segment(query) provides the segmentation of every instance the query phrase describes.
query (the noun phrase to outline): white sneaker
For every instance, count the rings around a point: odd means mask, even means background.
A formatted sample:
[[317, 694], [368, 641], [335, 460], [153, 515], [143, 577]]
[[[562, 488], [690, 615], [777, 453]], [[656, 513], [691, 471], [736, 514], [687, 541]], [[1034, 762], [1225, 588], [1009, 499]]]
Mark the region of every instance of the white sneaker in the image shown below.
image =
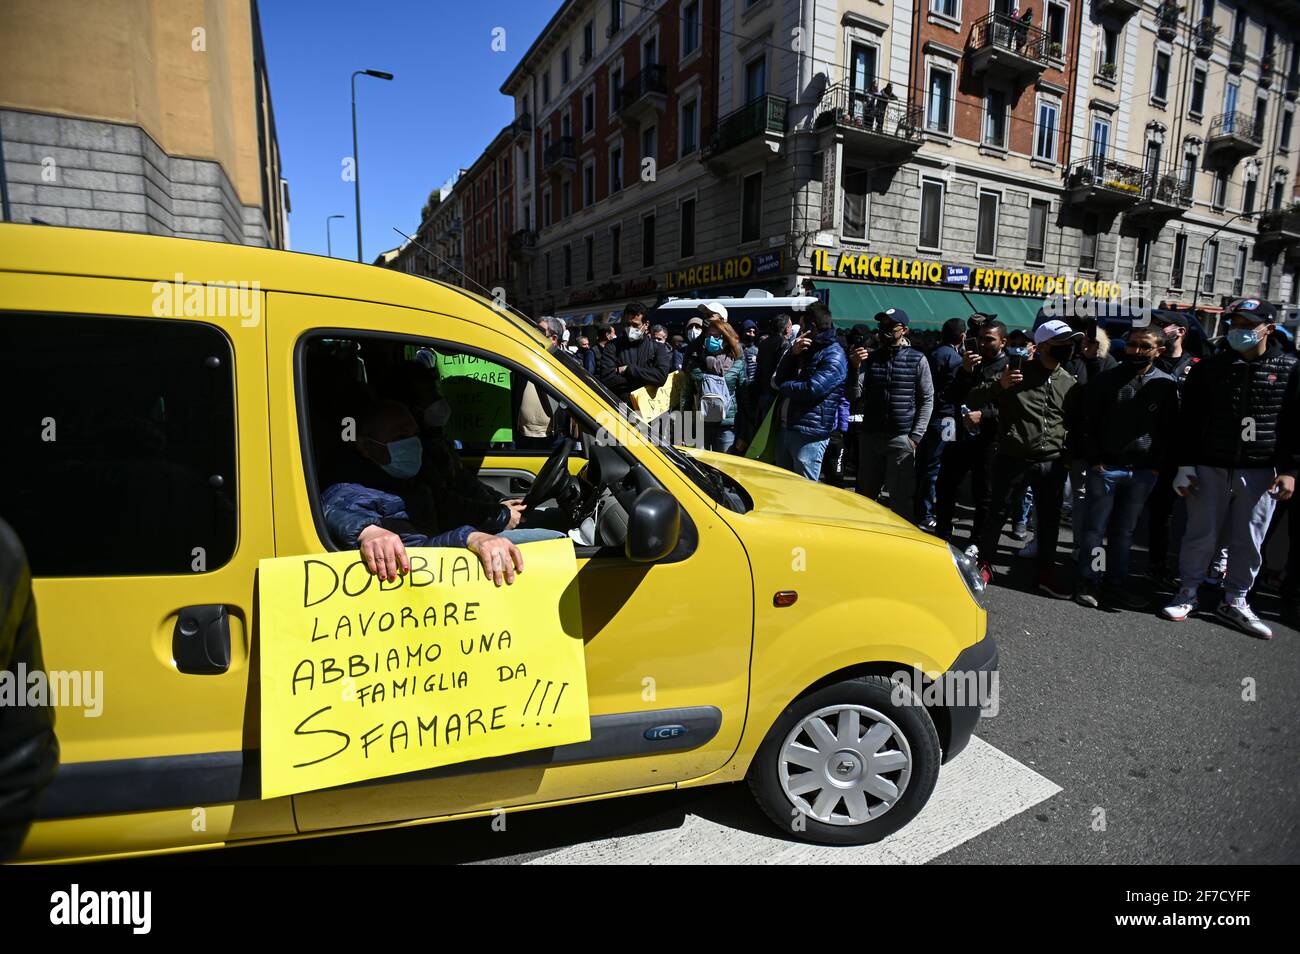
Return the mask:
[[1038, 553], [1038, 547], [1036, 535], [1028, 541], [1016, 554], [1020, 558], [1032, 559], [1037, 557]]
[[1263, 639], [1271, 639], [1273, 634], [1270, 628], [1261, 621], [1244, 599], [1236, 602], [1223, 602], [1216, 608], [1216, 615], [1221, 619], [1248, 634]]
[[1198, 608], [1196, 592], [1180, 588], [1169, 604], [1162, 608], [1159, 613], [1161, 617], [1174, 621], [1183, 621]]
[[978, 560], [979, 554], [979, 550], [977, 544], [971, 544], [964, 550], [964, 555], [973, 560]]

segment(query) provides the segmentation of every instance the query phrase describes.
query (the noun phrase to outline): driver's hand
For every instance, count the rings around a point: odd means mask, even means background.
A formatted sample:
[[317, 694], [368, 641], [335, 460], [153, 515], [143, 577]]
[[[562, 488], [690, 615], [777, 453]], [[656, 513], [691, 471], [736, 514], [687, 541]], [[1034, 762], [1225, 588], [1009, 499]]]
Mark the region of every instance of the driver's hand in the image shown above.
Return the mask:
[[503, 537], [475, 531], [468, 538], [467, 547], [477, 554], [485, 572], [492, 578], [496, 586], [513, 584], [517, 573], [522, 573], [524, 566], [522, 553], [516, 545]]
[[377, 525], [371, 525], [362, 530], [358, 538], [360, 552], [369, 571], [385, 582], [395, 581], [400, 573], [405, 574], [409, 572], [409, 560], [400, 536]]
[[524, 512], [527, 508], [522, 499], [503, 500], [503, 504], [510, 510], [510, 517], [507, 525], [506, 530], [514, 530], [522, 521]]

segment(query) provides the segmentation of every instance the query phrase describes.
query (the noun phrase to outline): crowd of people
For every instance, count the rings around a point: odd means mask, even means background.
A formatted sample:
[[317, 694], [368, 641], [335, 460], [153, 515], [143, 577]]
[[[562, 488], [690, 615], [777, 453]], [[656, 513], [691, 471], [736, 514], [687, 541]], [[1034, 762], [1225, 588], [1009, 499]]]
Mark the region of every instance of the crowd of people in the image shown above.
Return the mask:
[[[1295, 347], [1271, 303], [1247, 297], [1226, 309], [1227, 334], [1192, 355], [1187, 313], [1162, 308], [1126, 330], [1120, 347], [1095, 320], [1068, 322], [1042, 312], [1030, 329], [1010, 329], [993, 315], [952, 318], [937, 332], [915, 332], [905, 310], [890, 307], [866, 323], [842, 329], [822, 303], [779, 317], [762, 335], [751, 320], [733, 328], [724, 304], [702, 302], [680, 337], [647, 322], [643, 309], [629, 306], [620, 325], [578, 336], [578, 359], [648, 420], [669, 409], [699, 414], [707, 450], [760, 456], [810, 480], [848, 483], [922, 529], [955, 543], [958, 501], [967, 495], [971, 524], [964, 548], [989, 582], [1004, 529], [1021, 545], [1016, 555], [1032, 561], [1035, 588], [1087, 607], [1141, 610], [1151, 605], [1130, 572], [1135, 537], [1145, 522], [1146, 578], [1169, 595], [1157, 609], [1163, 619], [1182, 620], [1201, 608], [1259, 639], [1273, 634], [1251, 606], [1269, 536], [1288, 520], [1291, 542], [1300, 538], [1300, 505], [1292, 502], [1300, 459], [1300, 378]], [[1300, 548], [1291, 546], [1279, 588], [1286, 614], [1300, 614]], [[1062, 522], [1071, 527], [1072, 557], [1064, 568], [1057, 564]]]

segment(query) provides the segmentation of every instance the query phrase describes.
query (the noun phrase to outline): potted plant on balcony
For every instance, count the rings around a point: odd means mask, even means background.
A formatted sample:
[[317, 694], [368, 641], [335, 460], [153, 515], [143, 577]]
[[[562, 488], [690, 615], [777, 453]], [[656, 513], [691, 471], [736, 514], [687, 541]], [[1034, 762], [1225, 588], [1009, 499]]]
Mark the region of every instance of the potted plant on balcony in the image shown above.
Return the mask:
[[1184, 10], [1183, 6], [1169, 0], [1166, 0], [1159, 5], [1157, 16], [1157, 30], [1162, 39], [1173, 39], [1176, 33], [1179, 20]]
[[1049, 57], [1054, 60], [1060, 60], [1062, 57], [1062, 45], [1058, 42], [1052, 42], [1049, 46]]
[[1212, 18], [1205, 17], [1198, 22], [1195, 29], [1195, 46], [1196, 54], [1201, 57], [1208, 57], [1213, 49], [1214, 42], [1221, 28], [1213, 22]]
[[1104, 62], [1099, 66], [1098, 74], [1102, 79], [1113, 82], [1117, 74], [1117, 64], [1113, 62]]

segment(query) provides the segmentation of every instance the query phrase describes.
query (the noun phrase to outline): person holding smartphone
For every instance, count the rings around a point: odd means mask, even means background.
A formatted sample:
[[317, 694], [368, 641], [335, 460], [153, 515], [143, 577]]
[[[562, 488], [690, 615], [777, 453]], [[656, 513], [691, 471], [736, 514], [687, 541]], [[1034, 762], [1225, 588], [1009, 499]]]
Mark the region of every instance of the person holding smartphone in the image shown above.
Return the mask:
[[1228, 540], [1228, 561], [1223, 600], [1215, 612], [1221, 620], [1253, 636], [1268, 640], [1273, 632], [1253, 611], [1246, 598], [1262, 565], [1262, 545], [1277, 503], [1293, 497], [1300, 460], [1300, 376], [1296, 355], [1286, 352], [1272, 339], [1278, 312], [1270, 302], [1250, 297], [1231, 303], [1224, 314], [1230, 324], [1226, 337], [1228, 347], [1195, 364], [1184, 385], [1180, 436], [1175, 449], [1178, 470], [1172, 486], [1187, 501], [1187, 526], [1180, 551], [1180, 590], [1159, 613], [1165, 620], [1182, 621], [1198, 609], [1198, 591], [1222, 535]]

